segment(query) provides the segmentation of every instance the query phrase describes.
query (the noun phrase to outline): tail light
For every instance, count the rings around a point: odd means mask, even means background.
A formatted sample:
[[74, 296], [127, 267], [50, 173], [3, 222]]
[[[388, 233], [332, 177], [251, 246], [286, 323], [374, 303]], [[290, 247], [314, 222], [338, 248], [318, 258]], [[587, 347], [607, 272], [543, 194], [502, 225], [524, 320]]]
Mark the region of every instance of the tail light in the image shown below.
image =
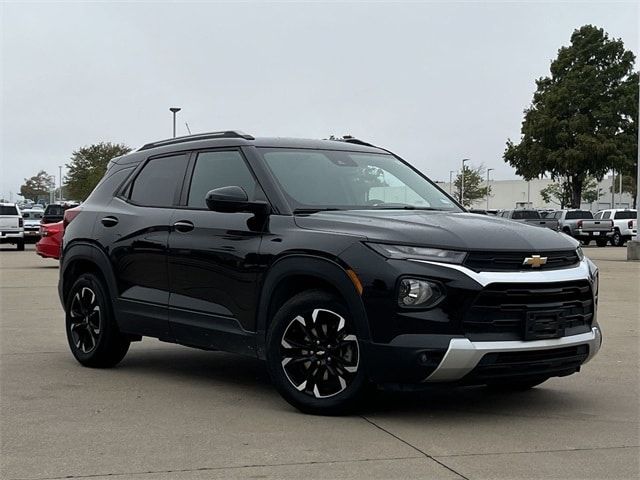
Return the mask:
[[19, 227], [23, 227], [24, 225], [24, 221], [22, 217], [18, 217], [20, 218], [17, 220], [19, 220], [18, 225]]
[[49, 235], [49, 228], [46, 226], [48, 225], [41, 225], [40, 230], [40, 235], [41, 237], [45, 237]]
[[628, 228], [631, 229], [633, 228], [633, 220], [629, 220], [628, 224]]
[[581, 229], [583, 226], [583, 222], [582, 220], [578, 220], [577, 224], [577, 228]]
[[66, 228], [77, 216], [81, 211], [83, 209], [80, 207], [73, 207], [75, 208], [68, 209], [64, 212], [63, 223], [64, 227]]

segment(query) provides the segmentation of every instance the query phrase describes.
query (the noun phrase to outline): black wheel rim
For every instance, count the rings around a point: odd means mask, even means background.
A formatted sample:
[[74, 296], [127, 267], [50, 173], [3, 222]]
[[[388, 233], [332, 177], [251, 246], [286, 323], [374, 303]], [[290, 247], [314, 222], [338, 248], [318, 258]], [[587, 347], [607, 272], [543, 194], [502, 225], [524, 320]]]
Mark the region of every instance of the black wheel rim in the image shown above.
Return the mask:
[[282, 368], [289, 382], [299, 391], [318, 398], [327, 398], [338, 394], [346, 389], [352, 382], [357, 374], [359, 363], [359, 348], [357, 338], [347, 321], [340, 315], [327, 309], [314, 309], [314, 310], [295, 317], [288, 325], [283, 335], [280, 347]]
[[77, 349], [87, 354], [95, 349], [101, 332], [101, 313], [95, 292], [90, 287], [83, 287], [75, 293], [71, 302], [69, 314], [70, 318], [70, 331], [72, 342]]

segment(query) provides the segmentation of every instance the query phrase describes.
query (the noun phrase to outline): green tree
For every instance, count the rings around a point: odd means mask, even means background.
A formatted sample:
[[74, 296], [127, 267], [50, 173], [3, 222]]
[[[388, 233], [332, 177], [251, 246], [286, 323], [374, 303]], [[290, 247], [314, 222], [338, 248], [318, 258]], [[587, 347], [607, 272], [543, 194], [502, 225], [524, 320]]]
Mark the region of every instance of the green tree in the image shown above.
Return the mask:
[[630, 103], [631, 85], [638, 80], [633, 75], [634, 54], [624, 48], [623, 42], [619, 39], [612, 39], [601, 29], [587, 24], [573, 32], [570, 46], [560, 48], [556, 59], [551, 63], [550, 76], [538, 79], [531, 106], [525, 110], [520, 142], [507, 141], [504, 160], [516, 169], [517, 173], [528, 180], [547, 174], [553, 179], [565, 182], [570, 193], [569, 205], [575, 208], [579, 207], [585, 181], [590, 177], [600, 179], [611, 169], [625, 164], [632, 142], [629, 136], [634, 123]]
[[20, 194], [26, 199], [31, 199], [35, 201], [42, 197], [49, 198], [49, 191], [55, 187], [54, 178], [45, 171], [41, 170], [35, 175], [29, 178], [25, 178], [25, 183], [20, 188]]
[[[465, 207], [469, 207], [478, 200], [485, 198], [491, 192], [491, 188], [486, 186], [482, 176], [484, 170], [482, 166], [474, 168], [464, 165], [464, 198], [462, 202]], [[454, 182], [455, 192], [454, 194], [460, 202], [461, 194], [462, 176], [459, 172]]]
[[123, 144], [115, 144], [108, 142], [103, 142], [81, 148], [73, 152], [70, 162], [66, 166], [68, 169], [64, 191], [69, 198], [76, 200], [85, 200], [95, 187], [105, 173], [108, 162], [114, 158], [128, 153], [131, 149], [127, 146]]
[[[545, 203], [553, 203], [557, 205], [562, 209], [570, 205], [572, 201], [572, 194], [568, 181], [562, 181], [562, 182], [550, 184], [539, 192]], [[601, 190], [596, 179], [592, 177], [588, 177], [583, 184], [581, 194], [580, 204], [583, 201], [589, 203], [596, 201], [602, 194]], [[573, 208], [579, 208], [579, 206]]]

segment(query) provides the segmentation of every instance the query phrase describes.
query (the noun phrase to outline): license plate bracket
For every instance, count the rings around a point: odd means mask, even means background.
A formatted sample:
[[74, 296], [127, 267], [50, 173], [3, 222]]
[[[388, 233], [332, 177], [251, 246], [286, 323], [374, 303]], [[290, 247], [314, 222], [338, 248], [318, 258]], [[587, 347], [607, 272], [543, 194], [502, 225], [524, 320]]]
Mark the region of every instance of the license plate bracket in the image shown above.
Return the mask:
[[543, 312], [529, 312], [525, 318], [524, 340], [538, 340], [564, 337], [564, 329], [561, 315], [557, 312], [541, 311]]

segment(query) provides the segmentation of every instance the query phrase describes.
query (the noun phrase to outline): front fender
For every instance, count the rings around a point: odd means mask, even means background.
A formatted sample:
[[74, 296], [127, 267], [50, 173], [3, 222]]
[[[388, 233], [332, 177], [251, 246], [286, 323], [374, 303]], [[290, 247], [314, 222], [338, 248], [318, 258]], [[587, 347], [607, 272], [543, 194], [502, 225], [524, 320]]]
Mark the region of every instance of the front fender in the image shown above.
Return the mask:
[[307, 254], [294, 254], [278, 259], [270, 268], [265, 277], [259, 300], [257, 319], [257, 350], [259, 358], [265, 358], [265, 346], [266, 334], [270, 318], [268, 318], [269, 304], [277, 286], [288, 277], [301, 275], [315, 277], [330, 284], [336, 288], [343, 298], [349, 311], [352, 315], [361, 340], [370, 341], [370, 333], [365, 310], [362, 300], [355, 288], [344, 267], [335, 261], [320, 257]]

